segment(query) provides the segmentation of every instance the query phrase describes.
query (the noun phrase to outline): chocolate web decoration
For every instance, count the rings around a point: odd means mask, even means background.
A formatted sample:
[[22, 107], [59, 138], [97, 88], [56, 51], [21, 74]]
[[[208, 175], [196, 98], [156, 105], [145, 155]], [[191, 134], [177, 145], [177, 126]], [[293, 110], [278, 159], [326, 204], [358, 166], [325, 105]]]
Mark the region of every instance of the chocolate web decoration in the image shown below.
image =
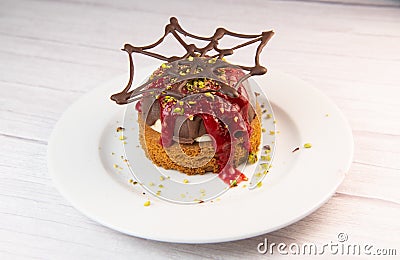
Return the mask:
[[[217, 28], [214, 34], [209, 37], [205, 37], [194, 35], [182, 29], [178, 22], [177, 18], [171, 16], [170, 23], [166, 25], [164, 34], [159, 40], [152, 44], [139, 47], [126, 44], [122, 50], [128, 53], [130, 66], [130, 77], [127, 85], [122, 92], [112, 95], [111, 98], [118, 104], [125, 104], [133, 102], [140, 99], [147, 93], [156, 94], [166, 94], [176, 96], [180, 96], [179, 92], [162, 89], [145, 89], [145, 87], [159, 79], [164, 78], [168, 80], [167, 85], [183, 81], [179, 87], [183, 87], [188, 79], [197, 78], [210, 78], [215, 80], [221, 84], [221, 91], [231, 96], [237, 96], [236, 89], [242, 82], [251, 76], [256, 75], [262, 75], [266, 73], [267, 69], [259, 64], [259, 57], [263, 49], [274, 33], [273, 31], [266, 31], [259, 34], [240, 34], [232, 32], [223, 28]], [[130, 90], [133, 81], [134, 73], [134, 69], [132, 53], [138, 53], [159, 59], [169, 63], [161, 75], [155, 76], [133, 90]], [[221, 59], [232, 54], [237, 49], [259, 42], [255, 56], [255, 65], [252, 67], [247, 66], [230, 64]], [[176, 56], [167, 57], [157, 53], [149, 51], [162, 43], [169, 34], [172, 34], [177, 41], [183, 46], [186, 52], [182, 57]], [[236, 67], [250, 72], [232, 86], [220, 77], [219, 69]], [[222, 49], [218, 48], [219, 41], [226, 35], [243, 39], [250, 39], [248, 41], [228, 49]], [[195, 39], [208, 42], [205, 47], [200, 48], [193, 44], [186, 43], [179, 34]], [[214, 49], [217, 54], [211, 56], [207, 54]]]

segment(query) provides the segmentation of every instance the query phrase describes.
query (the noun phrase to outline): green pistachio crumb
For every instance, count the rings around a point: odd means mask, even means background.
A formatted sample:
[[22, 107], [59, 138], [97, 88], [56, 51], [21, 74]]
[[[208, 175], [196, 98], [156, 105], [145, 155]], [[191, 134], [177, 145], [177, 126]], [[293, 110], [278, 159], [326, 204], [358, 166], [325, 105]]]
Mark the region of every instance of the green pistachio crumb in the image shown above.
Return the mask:
[[205, 83], [203, 82], [199, 82], [199, 86], [197, 86], [201, 89], [205, 88]]
[[256, 163], [258, 159], [256, 154], [254, 153], [250, 153], [248, 157], [248, 163], [252, 164]]
[[305, 143], [304, 146], [304, 148], [311, 148], [312, 146], [312, 144], [310, 143]]
[[216, 63], [217, 58], [213, 58], [209, 60], [207, 60], [209, 61], [207, 62], [211, 64]]
[[271, 159], [270, 155], [269, 154], [267, 155], [262, 155], [261, 158], [262, 161], [270, 161]]
[[212, 93], [208, 92], [207, 91], [204, 95], [207, 97], [209, 97], [213, 99], [214, 101], [214, 95]]

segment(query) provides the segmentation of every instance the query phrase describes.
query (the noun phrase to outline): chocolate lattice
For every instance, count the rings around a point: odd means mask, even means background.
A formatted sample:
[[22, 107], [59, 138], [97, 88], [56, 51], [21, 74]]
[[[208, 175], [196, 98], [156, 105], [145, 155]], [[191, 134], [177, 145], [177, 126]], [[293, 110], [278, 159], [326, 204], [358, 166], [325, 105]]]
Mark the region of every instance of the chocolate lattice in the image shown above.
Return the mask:
[[[196, 77], [201, 78], [211, 78], [217, 81], [223, 86], [228, 86], [218, 75], [217, 71], [221, 68], [232, 67], [236, 67], [250, 72], [233, 86], [230, 94], [235, 95], [234, 89], [244, 80], [253, 75], [262, 75], [266, 73], [267, 69], [259, 64], [259, 57], [264, 47], [273, 35], [274, 31], [266, 31], [256, 35], [240, 34], [229, 31], [223, 28], [217, 28], [213, 36], [209, 37], [205, 37], [194, 35], [182, 29], [175, 17], [172, 17], [169, 24], [165, 28], [165, 33], [159, 40], [152, 44], [140, 47], [126, 44], [122, 50], [127, 52], [129, 56], [130, 68], [130, 78], [128, 83], [122, 92], [112, 95], [110, 98], [119, 104], [126, 104], [140, 99], [148, 90], [142, 90], [149, 84], [162, 77], [167, 78], [171, 84], [178, 82], [183, 81], [183, 86], [187, 79]], [[133, 81], [134, 73], [134, 69], [132, 53], [139, 53], [168, 62], [168, 66], [163, 72], [163, 74], [149, 80], [133, 90], [130, 90]], [[235, 65], [222, 61], [222, 58], [233, 54], [235, 50], [255, 43], [260, 42], [257, 48], [255, 56], [255, 65], [251, 67], [240, 65]], [[168, 34], [172, 34], [175, 38], [185, 49], [186, 53], [182, 57], [175, 56], [167, 57], [157, 53], [148, 51], [162, 43]], [[244, 43], [235, 46], [229, 49], [222, 49], [218, 48], [219, 40], [223, 38], [225, 35], [250, 40]], [[195, 39], [209, 42], [206, 46], [201, 49], [194, 44], [189, 44], [184, 41], [179, 34]], [[218, 53], [211, 56], [206, 54], [213, 50]]]

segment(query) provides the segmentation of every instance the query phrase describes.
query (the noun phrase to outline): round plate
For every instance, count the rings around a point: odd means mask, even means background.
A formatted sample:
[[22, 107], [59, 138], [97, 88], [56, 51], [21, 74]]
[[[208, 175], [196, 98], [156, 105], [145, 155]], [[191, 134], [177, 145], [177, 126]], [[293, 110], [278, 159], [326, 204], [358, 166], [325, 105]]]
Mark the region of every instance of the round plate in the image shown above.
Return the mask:
[[[205, 243], [231, 241], [250, 237], [270, 232], [288, 225], [310, 214], [328, 200], [342, 181], [351, 164], [353, 153], [353, 140], [350, 127], [337, 107], [322, 93], [300, 80], [284, 73], [271, 70], [266, 76], [254, 78], [267, 94], [272, 106], [276, 120], [276, 149], [272, 166], [261, 187], [251, 190], [244, 188], [243, 184], [231, 189], [219, 198], [206, 203], [186, 205], [170, 203], [146, 193], [138, 184], [134, 185], [124, 155], [122, 142], [131, 140], [118, 140], [121, 133], [116, 131], [117, 126], [122, 126], [124, 106], [118, 106], [109, 99], [112, 94], [117, 92], [125, 86], [128, 76], [123, 75], [88, 93], [67, 109], [57, 124], [50, 138], [48, 149], [48, 169], [56, 186], [65, 197], [79, 210], [92, 219], [108, 227], [133, 236], [162, 241], [189, 243]], [[135, 77], [142, 80], [154, 70], [150, 68], [137, 71]], [[307, 149], [302, 146], [306, 143], [312, 143], [312, 148]], [[152, 205], [145, 207], [144, 204], [148, 199]], [[140, 166], [130, 165], [134, 170]]]

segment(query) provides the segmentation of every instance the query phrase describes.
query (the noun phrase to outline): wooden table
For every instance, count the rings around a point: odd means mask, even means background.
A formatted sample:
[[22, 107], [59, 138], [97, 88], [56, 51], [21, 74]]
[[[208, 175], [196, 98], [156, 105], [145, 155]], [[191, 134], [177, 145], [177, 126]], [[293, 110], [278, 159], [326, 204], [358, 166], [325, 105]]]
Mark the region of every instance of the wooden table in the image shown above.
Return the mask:
[[[266, 238], [275, 243], [329, 242], [337, 239], [337, 233], [346, 232], [353, 243], [369, 243], [381, 248], [396, 248], [400, 256], [400, 17], [400, 3], [396, 1], [353, 0], [349, 1], [334, 0], [286, 1], [255, 1], [250, 5], [238, 0], [228, 1], [203, 0], [195, 4], [190, 1], [145, 1], [134, 3], [126, 1], [84, 1], [78, 0], [52, 1], [2, 0], [0, 4], [0, 122], [0, 259], [75, 259], [216, 258], [266, 258], [257, 252], [257, 245]], [[190, 31], [205, 35], [211, 34], [216, 26], [222, 25], [235, 31], [255, 33], [268, 29], [274, 29], [276, 34], [262, 57], [263, 63], [301, 78], [311, 83], [331, 98], [345, 114], [353, 130], [355, 145], [354, 161], [345, 180], [331, 199], [316, 212], [294, 224], [272, 233], [236, 242], [196, 245], [161, 243], [124, 235], [104, 227], [89, 219], [76, 210], [58, 193], [48, 175], [46, 161], [47, 140], [55, 124], [65, 109], [82, 95], [102, 83], [128, 71], [126, 55], [119, 50], [125, 42], [144, 44], [154, 41], [162, 32], [162, 28], [172, 15], [179, 17], [183, 26]], [[148, 58], [137, 57], [136, 61], [143, 66], [150, 62]], [[177, 47], [169, 43], [170, 52], [178, 51]], [[246, 50], [241, 59], [252, 52]]]

